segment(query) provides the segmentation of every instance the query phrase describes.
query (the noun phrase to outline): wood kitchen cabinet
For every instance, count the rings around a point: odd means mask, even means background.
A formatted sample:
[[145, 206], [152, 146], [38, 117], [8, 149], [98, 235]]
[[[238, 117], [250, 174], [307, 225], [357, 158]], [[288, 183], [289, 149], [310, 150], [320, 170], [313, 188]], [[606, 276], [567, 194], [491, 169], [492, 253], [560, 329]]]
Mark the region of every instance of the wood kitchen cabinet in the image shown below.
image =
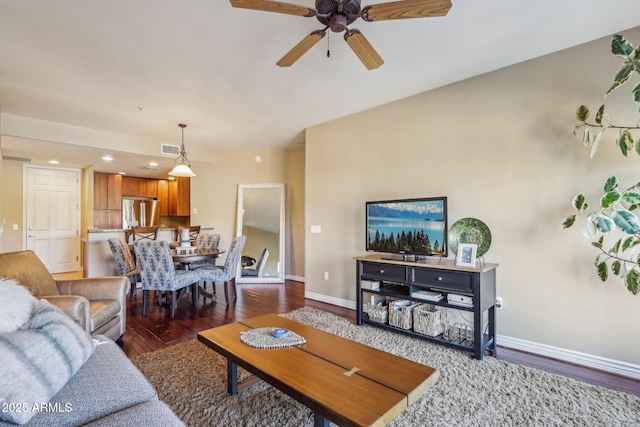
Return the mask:
[[142, 178], [95, 172], [94, 177], [94, 227], [100, 229], [117, 229], [122, 228], [122, 197], [140, 197], [157, 198], [160, 202], [160, 216], [190, 216], [190, 177], [179, 177], [174, 181]]
[[160, 216], [169, 216], [169, 180], [157, 180], [157, 200], [160, 201]]
[[117, 174], [111, 174], [95, 172], [94, 175], [94, 227], [102, 229], [116, 229], [122, 227], [122, 176]]
[[177, 179], [169, 182], [169, 216], [190, 216], [190, 177], [177, 177]]
[[122, 228], [122, 210], [94, 210], [94, 227], [100, 229], [118, 229]]
[[122, 176], [117, 174], [97, 173], [94, 173], [94, 209], [121, 209], [121, 202], [122, 194], [121, 190]]
[[122, 177], [122, 196], [127, 197], [144, 197], [157, 198], [157, 179], [152, 179], [124, 176], [126, 177]]
[[161, 216], [190, 216], [190, 178], [186, 177], [177, 177], [176, 180], [171, 181], [165, 180], [158, 180], [158, 199], [160, 202]]

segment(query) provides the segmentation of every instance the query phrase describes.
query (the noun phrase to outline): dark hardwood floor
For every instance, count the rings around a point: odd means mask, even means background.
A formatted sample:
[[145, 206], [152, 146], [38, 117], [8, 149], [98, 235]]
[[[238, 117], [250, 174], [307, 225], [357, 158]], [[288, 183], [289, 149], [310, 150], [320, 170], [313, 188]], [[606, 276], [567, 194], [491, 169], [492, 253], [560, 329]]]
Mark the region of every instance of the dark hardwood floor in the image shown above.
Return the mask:
[[[218, 284], [217, 291], [219, 300], [216, 302], [200, 297], [197, 306], [191, 305], [189, 296], [184, 296], [179, 300], [175, 318], [171, 320], [168, 307], [162, 307], [150, 302], [146, 316], [141, 316], [142, 304], [142, 290], [137, 290], [133, 300], [128, 305], [127, 328], [121, 346], [129, 357], [164, 348], [182, 342], [195, 339], [199, 331], [267, 313], [285, 313], [304, 306], [308, 306], [330, 312], [351, 319], [354, 323], [356, 311], [304, 298], [304, 283], [288, 281], [284, 285], [272, 284], [257, 285], [251, 284], [238, 285], [239, 294], [236, 301], [226, 307], [222, 286]], [[635, 380], [512, 349], [498, 347], [496, 358], [522, 365], [534, 367], [612, 389], [624, 391], [640, 396], [640, 381]]]
[[[218, 298], [216, 302], [200, 297], [196, 306], [192, 305], [190, 295], [185, 295], [179, 299], [175, 317], [171, 320], [169, 308], [165, 306], [159, 306], [150, 295], [146, 316], [142, 316], [142, 290], [136, 290], [133, 300], [128, 303], [127, 318], [127, 328], [121, 344], [122, 348], [129, 357], [164, 348], [178, 343], [195, 339], [199, 331], [269, 313], [286, 313], [305, 306], [316, 308], [355, 320], [355, 311], [304, 298], [304, 283], [288, 281], [284, 284], [247, 284], [237, 285], [238, 297], [228, 307], [225, 302], [222, 284], [217, 285], [216, 290]], [[210, 283], [207, 290], [211, 290]]]

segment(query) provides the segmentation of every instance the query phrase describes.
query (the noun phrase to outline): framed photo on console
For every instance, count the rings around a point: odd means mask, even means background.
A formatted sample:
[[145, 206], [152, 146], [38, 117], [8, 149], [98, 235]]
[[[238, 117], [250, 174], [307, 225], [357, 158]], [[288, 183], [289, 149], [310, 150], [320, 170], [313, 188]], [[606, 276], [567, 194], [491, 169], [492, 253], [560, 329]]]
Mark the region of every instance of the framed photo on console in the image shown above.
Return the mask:
[[476, 262], [477, 244], [465, 243], [460, 243], [458, 246], [458, 251], [456, 259], [456, 266], [467, 267], [475, 267]]

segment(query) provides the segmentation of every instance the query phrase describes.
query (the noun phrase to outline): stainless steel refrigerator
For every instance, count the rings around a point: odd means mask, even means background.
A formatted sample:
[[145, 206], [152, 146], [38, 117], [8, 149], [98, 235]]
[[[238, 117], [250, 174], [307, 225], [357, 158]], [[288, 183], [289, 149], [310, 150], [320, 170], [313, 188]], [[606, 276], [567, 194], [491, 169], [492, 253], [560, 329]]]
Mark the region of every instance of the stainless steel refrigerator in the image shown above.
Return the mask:
[[123, 220], [123, 228], [127, 229], [133, 226], [160, 226], [160, 202], [154, 199], [136, 198], [122, 198]]

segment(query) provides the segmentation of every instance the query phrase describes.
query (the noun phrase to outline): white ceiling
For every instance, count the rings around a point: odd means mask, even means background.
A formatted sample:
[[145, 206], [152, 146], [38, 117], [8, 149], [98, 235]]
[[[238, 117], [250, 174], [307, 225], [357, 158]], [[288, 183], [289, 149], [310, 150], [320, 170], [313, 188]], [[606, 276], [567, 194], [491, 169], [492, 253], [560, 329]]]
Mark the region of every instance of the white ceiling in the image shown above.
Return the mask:
[[[0, 0], [0, 101], [3, 115], [21, 116], [177, 145], [180, 141], [179, 122], [188, 123], [184, 139], [187, 151], [284, 147], [303, 142], [305, 128], [637, 26], [640, 22], [640, 0], [452, 0], [453, 6], [446, 17], [374, 22], [357, 21], [349, 27], [360, 29], [386, 62], [381, 68], [368, 72], [339, 35], [331, 33], [290, 68], [280, 68], [274, 64], [310, 32], [323, 26], [312, 18], [232, 8], [227, 0]], [[76, 157], [62, 161], [79, 165], [96, 164], [99, 171], [110, 168], [95, 160], [103, 152], [94, 148], [67, 150], [60, 140], [53, 145], [6, 136], [2, 140], [4, 155], [37, 159], [53, 153], [72, 151]], [[138, 169], [147, 158], [130, 158], [127, 164]], [[314, 7], [314, 0], [288, 0], [288, 3]], [[363, 6], [384, 2], [379, 0], [362, 0]], [[164, 159], [168, 169], [173, 159]]]

